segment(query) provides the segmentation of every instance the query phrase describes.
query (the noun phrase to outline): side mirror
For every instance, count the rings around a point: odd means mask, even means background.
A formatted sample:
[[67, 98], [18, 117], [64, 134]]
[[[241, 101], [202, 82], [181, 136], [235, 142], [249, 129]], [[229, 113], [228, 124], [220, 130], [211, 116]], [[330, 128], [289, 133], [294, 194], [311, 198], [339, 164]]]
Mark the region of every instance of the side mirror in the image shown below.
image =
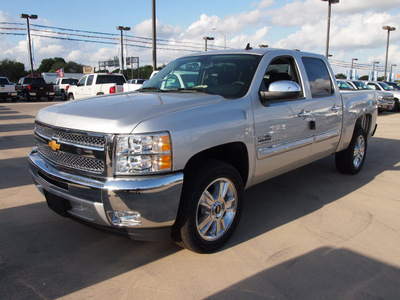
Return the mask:
[[292, 81], [288, 81], [284, 80], [282, 81], [278, 81], [272, 82], [269, 86], [268, 91], [260, 91], [260, 98], [262, 102], [263, 103], [270, 100], [289, 99], [297, 98], [301, 96], [302, 90], [301, 92], [301, 87], [296, 83]]

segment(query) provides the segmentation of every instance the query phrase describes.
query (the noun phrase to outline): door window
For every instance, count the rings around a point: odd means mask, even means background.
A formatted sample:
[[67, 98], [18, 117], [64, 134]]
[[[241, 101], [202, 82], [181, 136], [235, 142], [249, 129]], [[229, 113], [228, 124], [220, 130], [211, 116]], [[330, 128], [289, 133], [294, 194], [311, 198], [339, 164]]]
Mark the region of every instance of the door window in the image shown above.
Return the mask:
[[330, 77], [329, 72], [323, 60], [317, 58], [303, 57], [302, 60], [305, 67], [310, 86], [311, 92], [313, 98], [331, 96], [334, 92], [333, 85]]
[[[297, 68], [293, 57], [287, 56], [281, 56], [283, 57], [278, 57], [273, 60], [269, 65], [264, 75], [263, 82], [261, 88], [263, 90], [268, 91], [271, 83], [284, 80], [288, 81], [292, 81], [296, 83], [301, 86], [300, 82]], [[301, 94], [300, 97], [304, 97]]]

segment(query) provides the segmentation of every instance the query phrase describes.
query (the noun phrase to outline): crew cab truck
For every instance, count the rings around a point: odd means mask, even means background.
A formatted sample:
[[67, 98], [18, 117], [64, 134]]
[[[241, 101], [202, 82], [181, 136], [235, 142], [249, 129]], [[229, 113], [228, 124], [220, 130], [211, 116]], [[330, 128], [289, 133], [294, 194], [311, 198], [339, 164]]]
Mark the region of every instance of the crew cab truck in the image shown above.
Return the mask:
[[123, 85], [126, 81], [125, 77], [121, 74], [93, 73], [95, 74], [88, 74], [82, 77], [76, 85], [71, 85], [68, 90], [68, 100], [87, 98], [89, 97], [103, 95], [118, 93], [123, 92]]
[[150, 240], [171, 237], [180, 245], [197, 252], [214, 252], [227, 241], [238, 225], [244, 202], [244, 189], [334, 153], [337, 170], [344, 173], [357, 174], [362, 168], [366, 157], [368, 140], [376, 129], [377, 101], [373, 91], [340, 93], [330, 66], [324, 56], [303, 52], [268, 48], [264, 49], [232, 50], [200, 53], [182, 57], [170, 63], [146, 83], [138, 91], [64, 103], [42, 109], [36, 117], [34, 128], [37, 144], [29, 155], [30, 171], [37, 186], [44, 194], [49, 207], [61, 215], [73, 218], [103, 229], [124, 233], [135, 239]]
[[58, 78], [55, 80], [54, 81], [54, 89], [55, 95], [60, 96], [61, 96], [62, 100], [67, 100], [67, 98], [68, 90], [71, 85], [75, 85], [77, 84], [79, 80], [74, 78], [67, 78], [61, 77], [63, 78]]
[[7, 77], [0, 77], [0, 98], [5, 100], [8, 98], [9, 98], [13, 101], [15, 101], [17, 96], [17, 92], [16, 85], [10, 83]]
[[47, 98], [48, 101], [52, 101], [54, 98], [54, 88], [53, 84], [49, 84], [45, 82], [45, 80], [41, 77], [23, 77], [18, 81], [17, 86], [17, 90], [18, 96], [22, 97], [26, 101], [30, 101], [33, 99], [39, 100], [43, 97]]

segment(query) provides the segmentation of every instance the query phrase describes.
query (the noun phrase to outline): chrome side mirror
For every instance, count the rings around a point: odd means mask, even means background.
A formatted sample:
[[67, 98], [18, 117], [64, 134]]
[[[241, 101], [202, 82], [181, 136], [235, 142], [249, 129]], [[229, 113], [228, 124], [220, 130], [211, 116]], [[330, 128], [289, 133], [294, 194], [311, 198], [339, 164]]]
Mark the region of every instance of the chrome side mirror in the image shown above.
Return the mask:
[[260, 91], [260, 98], [263, 104], [266, 101], [272, 100], [287, 99], [291, 99], [300, 97], [302, 92], [300, 87], [296, 82], [283, 80], [281, 81], [276, 81], [271, 83], [268, 88], [268, 91]]

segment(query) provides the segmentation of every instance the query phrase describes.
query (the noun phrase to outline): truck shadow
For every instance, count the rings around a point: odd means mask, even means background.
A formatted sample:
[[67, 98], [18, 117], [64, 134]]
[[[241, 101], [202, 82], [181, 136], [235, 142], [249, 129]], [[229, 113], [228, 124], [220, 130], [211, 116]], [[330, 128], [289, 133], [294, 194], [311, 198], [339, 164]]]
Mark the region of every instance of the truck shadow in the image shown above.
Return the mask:
[[398, 284], [400, 277], [400, 269], [394, 267], [346, 249], [335, 249], [327, 247], [322, 247], [303, 255], [284, 262], [263, 271], [221, 291], [205, 299], [307, 299], [311, 300], [328, 299], [400, 299], [400, 288]]
[[399, 161], [400, 141], [374, 137], [369, 141], [367, 157], [362, 170], [358, 175], [354, 176], [339, 173], [336, 169], [333, 155], [293, 171], [259, 184], [246, 190], [244, 211], [238, 228], [227, 247], [231, 247], [251, 239], [266, 232], [316, 211], [322, 207], [343, 197], [353, 192], [372, 181], [376, 177], [385, 171], [394, 170], [400, 170]]

